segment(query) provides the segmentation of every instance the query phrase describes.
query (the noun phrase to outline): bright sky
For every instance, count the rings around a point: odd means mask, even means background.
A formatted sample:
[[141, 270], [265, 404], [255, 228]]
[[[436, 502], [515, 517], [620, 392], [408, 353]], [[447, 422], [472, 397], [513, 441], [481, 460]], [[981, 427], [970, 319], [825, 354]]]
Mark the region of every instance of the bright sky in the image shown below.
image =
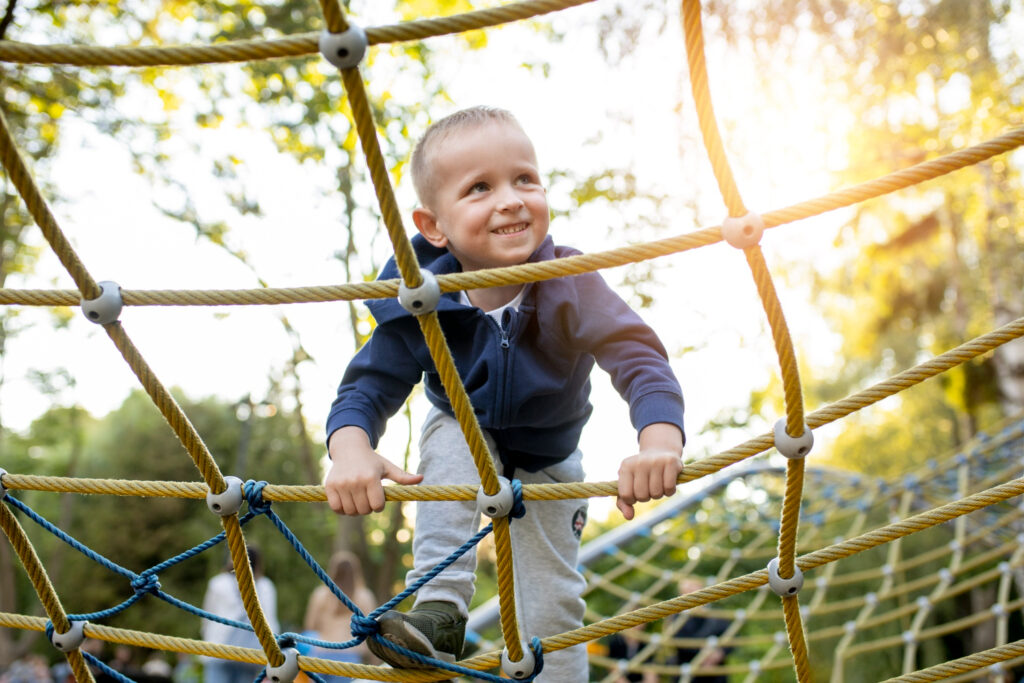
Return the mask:
[[[567, 36], [557, 44], [519, 26], [491, 32], [489, 48], [466, 58], [457, 53], [439, 65], [456, 108], [484, 102], [513, 110], [534, 140], [542, 167], [575, 168], [580, 174], [632, 164], [642, 188], [670, 195], [663, 217], [672, 235], [718, 224], [725, 213], [698, 135], [685, 67], [682, 30], [673, 18], [661, 34], [647, 26], [636, 53], [610, 68], [596, 50], [595, 18], [606, 5], [598, 4], [553, 15], [553, 25]], [[257, 128], [260, 112], [251, 106], [228, 113], [227, 124], [214, 131], [195, 131], [204, 156], [196, 156], [184, 142], [173, 162], [176, 172], [190, 181], [191, 197], [208, 218], [221, 216], [230, 224], [232, 244], [243, 245], [259, 272], [273, 287], [342, 283], [345, 277], [332, 253], [341, 247], [337, 204], [326, 203], [309, 187], [332, 182], [330, 166], [300, 165], [276, 152], [270, 140], [230, 124], [245, 119]], [[246, 288], [256, 286], [253, 275], [237, 262], [153, 210], [154, 190], [132, 171], [124, 143], [95, 133], [68, 113], [63, 154], [46, 170], [46, 181], [68, 199], [53, 209], [95, 279], [117, 281], [126, 289]], [[657, 304], [642, 313], [663, 338], [686, 393], [690, 456], [720, 451], [768, 429], [779, 415], [767, 415], [757, 432], [729, 434], [725, 443], [700, 434], [701, 426], [730, 407], [745, 406], [750, 391], [762, 387], [777, 367], [767, 323], [742, 253], [724, 244], [659, 260], [652, 292]], [[275, 316], [285, 314], [316, 361], [304, 364], [302, 378], [306, 410], [318, 434], [351, 350], [344, 303], [247, 309], [127, 308], [121, 318], [126, 330], [165, 385], [182, 387], [192, 398], [215, 394], [229, 400], [266, 394], [268, 373], [281, 366], [292, 347]], [[747, 206], [765, 212], [830, 191], [827, 171], [844, 166], [843, 130], [851, 124], [836, 107], [827, 107], [824, 80], [811, 64], [798, 79], [768, 78], [754, 71], [749, 55], [738, 54], [712, 38], [707, 45], [712, 90]], [[137, 382], [103, 331], [77, 315], [66, 331], [52, 332], [44, 310], [30, 309], [18, 319], [26, 328], [9, 342], [0, 399], [5, 425], [22, 430], [51, 404], [27, 379], [28, 370], [67, 366], [78, 386], [57, 400], [79, 403], [98, 416], [116, 407]], [[620, 459], [633, 453], [635, 439], [626, 408], [599, 370], [594, 374], [596, 411], [582, 443], [589, 480], [613, 480]], [[784, 259], [827, 265], [836, 216], [769, 231], [762, 242], [770, 265]], [[809, 305], [810, 294], [775, 278], [798, 350], [821, 368], [828, 368], [838, 344]], [[590, 252], [624, 245], [626, 240], [607, 230], [638, 218], [589, 209], [552, 223], [554, 239]], [[244, 159], [238, 170], [262, 205], [264, 217], [238, 217], [227, 211], [208, 162], [227, 153]], [[73, 288], [54, 257], [45, 252], [36, 275], [7, 286]], [[398, 459], [407, 435], [397, 420], [381, 450]], [[542, 58], [552, 63], [546, 81], [520, 64]], [[403, 181], [398, 196], [406, 217], [413, 206], [410, 187]], [[751, 97], [761, 86], [784, 107]], [[153, 101], [142, 96], [132, 104], [144, 113]], [[565, 206], [567, 200], [553, 188], [551, 204]], [[619, 283], [624, 270], [605, 273], [609, 282]], [[697, 216], [689, 204], [697, 190]], [[367, 233], [380, 227], [363, 219]], [[440, 38], [437, 49], [454, 41]]]

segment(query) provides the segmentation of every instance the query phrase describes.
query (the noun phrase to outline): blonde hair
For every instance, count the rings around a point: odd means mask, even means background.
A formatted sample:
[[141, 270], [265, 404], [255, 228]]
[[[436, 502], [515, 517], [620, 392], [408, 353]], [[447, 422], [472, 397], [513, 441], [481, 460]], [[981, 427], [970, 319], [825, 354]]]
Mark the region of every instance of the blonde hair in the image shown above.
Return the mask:
[[496, 122], [514, 125], [522, 129], [517, 119], [509, 111], [495, 107], [482, 105], [459, 110], [435, 122], [428, 127], [414, 149], [411, 162], [411, 170], [414, 187], [421, 205], [429, 207], [436, 189], [432, 181], [433, 174], [430, 167], [432, 152], [444, 140], [458, 131], [491, 122]]

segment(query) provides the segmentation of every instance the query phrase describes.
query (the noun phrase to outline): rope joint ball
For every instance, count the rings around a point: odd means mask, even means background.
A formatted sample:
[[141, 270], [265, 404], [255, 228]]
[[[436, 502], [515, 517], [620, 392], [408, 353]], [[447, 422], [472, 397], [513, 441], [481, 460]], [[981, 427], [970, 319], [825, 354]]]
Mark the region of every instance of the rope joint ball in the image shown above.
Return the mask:
[[768, 583], [771, 590], [781, 597], [789, 597], [794, 596], [799, 592], [803, 585], [804, 579], [802, 571], [798, 567], [794, 566], [794, 576], [787, 578], [782, 578], [779, 574], [779, 561], [778, 557], [774, 557], [769, 563], [767, 569], [769, 578]]
[[4, 468], [0, 468], [0, 500], [2, 500], [6, 497], [7, 489], [3, 485], [3, 476], [8, 473]]
[[498, 476], [499, 490], [493, 495], [486, 494], [482, 484], [476, 496], [478, 511], [492, 519], [506, 517], [511, 513], [514, 503], [514, 497], [510, 481], [506, 477]]
[[213, 513], [222, 517], [229, 516], [238, 512], [241, 507], [243, 500], [243, 483], [240, 478], [232, 476], [225, 477], [226, 489], [222, 492], [215, 495], [212, 491], [207, 494], [206, 501], [209, 508]]
[[514, 680], [523, 680], [529, 678], [534, 672], [536, 665], [536, 657], [527, 643], [523, 642], [521, 646], [522, 658], [516, 662], [511, 661], [507, 646], [503, 651], [501, 657], [501, 666], [502, 672]]
[[78, 648], [85, 639], [84, 629], [85, 621], [71, 621], [69, 630], [64, 633], [57, 633], [55, 629], [50, 635], [50, 640], [53, 646], [60, 651], [66, 653], [70, 652]]
[[120, 287], [116, 282], [108, 281], [97, 282], [102, 294], [94, 299], [86, 299], [82, 298], [80, 304], [84, 314], [90, 321], [100, 325], [112, 323], [117, 321], [123, 308], [123, 300]]
[[753, 213], [748, 213], [741, 217], [728, 216], [723, 222], [721, 228], [723, 239], [732, 246], [742, 250], [758, 245], [760, 241], [765, 227], [763, 220], [759, 214]]
[[295, 648], [289, 648], [282, 650], [285, 658], [283, 663], [276, 667], [267, 665], [266, 670], [266, 680], [272, 683], [290, 683], [295, 680], [299, 673], [298, 657], [299, 651]]
[[774, 445], [781, 454], [790, 459], [802, 459], [811, 451], [814, 441], [813, 433], [805, 423], [803, 427], [803, 433], [798, 436], [790, 436], [786, 430], [787, 420], [781, 417], [774, 425]]
[[421, 269], [422, 282], [418, 287], [410, 288], [403, 282], [399, 283], [398, 299], [403, 308], [414, 315], [420, 315], [427, 314], [435, 310], [440, 300], [441, 294], [440, 287], [435, 275], [427, 269]]
[[318, 43], [319, 50], [325, 59], [339, 69], [348, 69], [357, 67], [363, 58], [368, 46], [368, 39], [364, 29], [356, 25], [350, 24], [348, 30], [340, 33], [332, 33], [326, 30], [321, 33]]

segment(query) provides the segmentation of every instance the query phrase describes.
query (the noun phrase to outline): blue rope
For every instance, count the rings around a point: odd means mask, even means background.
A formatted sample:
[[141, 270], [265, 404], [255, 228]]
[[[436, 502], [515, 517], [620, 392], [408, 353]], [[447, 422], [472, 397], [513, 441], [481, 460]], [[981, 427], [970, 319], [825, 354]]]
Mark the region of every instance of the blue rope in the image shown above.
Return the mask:
[[83, 651], [82, 654], [88, 662], [102, 671], [107, 675], [122, 683], [135, 683], [135, 681], [112, 668], [91, 654]]
[[326, 572], [305, 548], [301, 542], [287, 526], [279, 516], [270, 509], [270, 503], [262, 501], [262, 490], [268, 483], [264, 481], [256, 482], [249, 480], [244, 484], [243, 491], [251, 510], [257, 509], [269, 519], [316, 575], [346, 607], [356, 615], [362, 615], [360, 608], [340, 589]]
[[[473, 669], [467, 668], [425, 656], [402, 647], [379, 636], [374, 636], [378, 641], [390, 649], [424, 666], [436, 668], [493, 683], [508, 683], [508, 678]], [[530, 683], [540, 674], [543, 668], [543, 650], [541, 642], [537, 636], [531, 639], [531, 649], [535, 658], [534, 669], [528, 677], [521, 679], [524, 683]]]
[[378, 617], [400, 603], [406, 598], [435, 577], [446, 568], [475, 546], [493, 530], [493, 524], [489, 523], [473, 537], [453, 552], [449, 557], [442, 561], [422, 577], [386, 603], [370, 613], [369, 618]]
[[9, 494], [4, 499], [22, 512], [38, 525], [63, 541], [82, 554], [108, 569], [131, 580], [136, 579], [136, 574], [100, 555], [34, 512], [31, 508], [13, 496]]

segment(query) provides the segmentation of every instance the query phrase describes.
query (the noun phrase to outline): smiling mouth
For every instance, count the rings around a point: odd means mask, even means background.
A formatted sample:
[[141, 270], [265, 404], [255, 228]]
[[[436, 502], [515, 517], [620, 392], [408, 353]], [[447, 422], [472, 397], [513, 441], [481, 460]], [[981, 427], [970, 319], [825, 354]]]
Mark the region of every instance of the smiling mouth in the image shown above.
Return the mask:
[[514, 225], [502, 227], [494, 230], [494, 234], [505, 235], [509, 235], [519, 233], [527, 229], [527, 223], [519, 223]]

